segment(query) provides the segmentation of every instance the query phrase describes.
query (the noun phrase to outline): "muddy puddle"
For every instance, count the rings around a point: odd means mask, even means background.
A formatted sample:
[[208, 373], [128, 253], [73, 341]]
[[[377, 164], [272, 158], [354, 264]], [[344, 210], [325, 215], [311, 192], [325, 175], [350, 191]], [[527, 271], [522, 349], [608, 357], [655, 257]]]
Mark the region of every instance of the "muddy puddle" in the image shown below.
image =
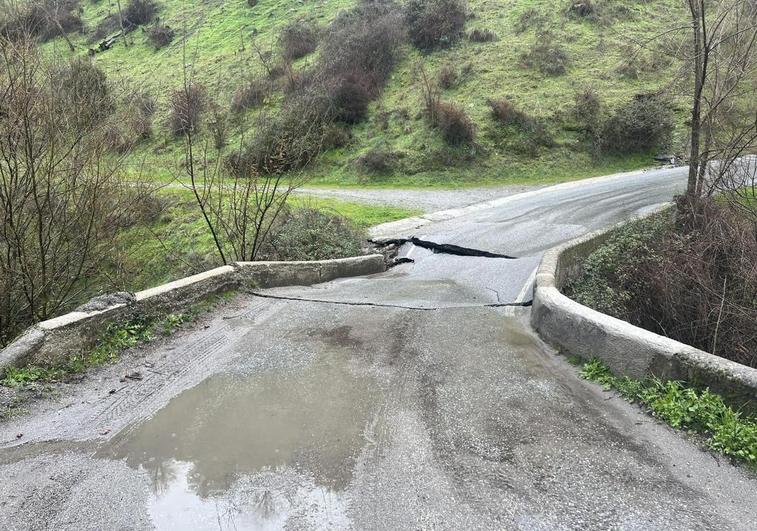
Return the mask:
[[283, 522], [296, 516], [299, 507], [307, 506], [310, 516], [318, 506], [333, 520], [344, 508], [343, 492], [350, 482], [355, 461], [366, 442], [363, 434], [381, 396], [372, 378], [354, 375], [345, 360], [336, 355], [323, 355], [317, 362], [293, 371], [278, 371], [252, 376], [215, 375], [177, 396], [151, 418], [125, 431], [99, 455], [124, 460], [133, 468], [145, 471], [152, 477], [153, 491], [149, 507], [152, 518], [159, 528], [235, 527], [280, 528]]

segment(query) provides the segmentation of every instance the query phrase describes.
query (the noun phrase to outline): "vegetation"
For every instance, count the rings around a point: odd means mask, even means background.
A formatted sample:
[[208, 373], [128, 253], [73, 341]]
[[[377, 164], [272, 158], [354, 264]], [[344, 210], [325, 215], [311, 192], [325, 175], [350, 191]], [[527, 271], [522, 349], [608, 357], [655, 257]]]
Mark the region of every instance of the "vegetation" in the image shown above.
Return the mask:
[[[171, 111], [171, 99], [186, 64], [193, 82], [206, 87], [221, 108], [233, 108], [237, 116], [263, 108], [273, 115], [288, 106], [292, 88], [314, 79], [336, 97], [339, 116], [349, 127], [328, 128], [328, 134], [338, 132], [340, 140], [323, 146], [323, 152], [304, 171], [311, 182], [345, 185], [456, 186], [495, 182], [553, 182], [647, 165], [657, 145], [640, 154], [597, 151], [595, 139], [575, 130], [573, 117], [565, 113], [584, 86], [592, 86], [603, 102], [601, 122], [639, 94], [656, 94], [677, 74], [680, 60], [652, 61], [663, 50], [675, 48], [673, 41], [650, 39], [686, 16], [683, 5], [674, 0], [658, 0], [626, 6], [601, 6], [583, 2], [569, 9], [520, 0], [505, 10], [478, 0], [463, 3], [420, 0], [403, 5], [338, 0], [313, 10], [311, 6], [284, 0], [256, 3], [203, 2], [191, 5], [175, 0], [159, 0], [154, 16], [139, 19], [144, 32], [130, 31], [103, 51], [96, 49], [92, 60], [125, 91], [136, 86], [157, 102], [156, 123], [161, 124], [152, 138], [138, 143], [128, 162], [158, 178], [181, 157], [181, 145], [164, 126]], [[477, 129], [475, 153], [460, 154], [465, 163], [448, 164], [445, 134], [434, 124], [418, 120], [415, 111], [421, 90], [415, 73], [420, 62], [434, 78], [444, 67], [459, 74], [441, 82], [445, 100], [461, 107]], [[100, 3], [81, 2], [82, 33], [68, 33], [76, 51], [59, 46], [63, 37], [53, 38], [45, 48], [58, 56], [84, 56], [100, 21], [118, 16], [116, 8]], [[528, 131], [503, 131], [491, 119], [486, 99], [506, 99], [542, 124], [550, 143], [530, 140]], [[381, 172], [358, 172], [353, 162], [380, 145], [402, 161]], [[249, 141], [257, 119], [252, 119], [247, 127], [229, 130], [226, 149], [231, 153], [242, 140]], [[686, 98], [674, 95], [669, 103], [677, 125], [684, 123]], [[162, 27], [172, 28], [176, 37], [161, 49], [150, 38]], [[631, 57], [638, 73], [632, 80], [622, 77], [616, 70]], [[536, 63], [545, 60], [545, 71], [554, 72], [550, 62], [563, 63], [565, 74], [549, 76]], [[390, 50], [384, 58], [370, 57], [359, 50]], [[628, 41], [649, 42], [647, 49], [629, 51]], [[679, 147], [684, 134], [679, 129], [673, 137], [672, 148]], [[526, 55], [535, 60], [530, 68], [523, 60]], [[303, 50], [285, 50], [300, 43]]]
[[616, 391], [629, 401], [637, 403], [649, 411], [652, 415], [676, 429], [682, 429], [704, 436], [707, 446], [715, 451], [739, 461], [744, 462], [753, 467], [757, 467], [757, 418], [746, 416], [727, 405], [720, 396], [706, 389], [696, 389], [687, 385], [683, 382], [671, 381], [664, 382], [656, 379], [641, 381], [616, 376], [600, 361], [595, 359], [583, 364], [580, 375], [585, 379], [601, 384], [606, 389]]
[[671, 211], [618, 228], [607, 241], [587, 258], [582, 276], [566, 287], [566, 292], [583, 304], [701, 349], [749, 366], [757, 367], [757, 331], [754, 325], [757, 320], [757, 240], [754, 234], [754, 225], [738, 210], [727, 204], [702, 201], [693, 212], [688, 205], [680, 205], [676, 211]]

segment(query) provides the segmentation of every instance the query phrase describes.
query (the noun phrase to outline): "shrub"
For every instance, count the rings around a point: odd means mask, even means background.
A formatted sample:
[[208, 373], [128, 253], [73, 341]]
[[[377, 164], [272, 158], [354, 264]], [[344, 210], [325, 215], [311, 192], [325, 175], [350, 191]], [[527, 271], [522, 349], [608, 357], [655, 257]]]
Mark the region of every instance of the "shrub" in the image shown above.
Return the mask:
[[397, 59], [398, 49], [405, 38], [400, 10], [392, 3], [363, 3], [351, 11], [341, 14], [330, 26], [327, 38], [322, 47], [320, 69], [325, 78], [338, 79], [348, 76], [356, 76], [373, 97], [377, 96], [388, 78]]
[[458, 40], [463, 31], [466, 19], [465, 5], [459, 0], [409, 0], [405, 7], [405, 17], [411, 42], [414, 46], [423, 51], [430, 51], [434, 49], [448, 47]]
[[468, 39], [472, 42], [477, 42], [481, 43], [488, 42], [492, 42], [497, 40], [497, 35], [492, 31], [488, 29], [475, 29], [468, 34]]
[[331, 94], [331, 98], [335, 109], [336, 119], [349, 124], [354, 124], [359, 122], [366, 117], [371, 96], [369, 89], [365, 86], [370, 82], [358, 78], [355, 74], [345, 77], [338, 81]]
[[157, 109], [156, 99], [147, 93], [137, 93], [126, 100], [125, 105], [130, 128], [138, 139], [145, 139], [152, 136], [152, 124], [155, 113]]
[[757, 255], [757, 241], [754, 236], [754, 226], [748, 220], [713, 200], [698, 199], [693, 202], [685, 197], [679, 199], [678, 210], [626, 225], [615, 231], [605, 243], [586, 259], [584, 275], [568, 286], [568, 290], [579, 302], [652, 331], [743, 364], [757, 368], [757, 335], [753, 326], [757, 319], [757, 267], [753, 258]]
[[303, 57], [313, 52], [317, 48], [318, 40], [318, 31], [311, 25], [301, 21], [293, 21], [283, 28], [279, 36], [279, 44], [282, 50], [282, 55], [288, 60], [295, 60]]
[[60, 74], [60, 96], [64, 98], [75, 115], [75, 119], [80, 126], [88, 126], [110, 114], [114, 109], [114, 105], [105, 73], [87, 59], [74, 59]]
[[169, 45], [173, 40], [175, 36], [174, 30], [168, 26], [157, 25], [150, 28], [147, 32], [148, 39], [156, 49], [160, 49]]
[[268, 81], [254, 78], [249, 80], [243, 85], [237, 88], [232, 97], [231, 110], [235, 113], [240, 113], [247, 109], [253, 108], [263, 104], [271, 92], [271, 83]]
[[586, 133], [594, 134], [599, 128], [600, 124], [601, 102], [596, 92], [592, 89], [588, 89], [576, 93], [573, 114], [580, 130]]
[[286, 211], [277, 220], [268, 241], [264, 242], [259, 255], [260, 260], [318, 260], [347, 257], [361, 254], [361, 245], [365, 238], [362, 232], [353, 226], [344, 218], [335, 213], [329, 213], [310, 208], [298, 208]]
[[354, 162], [355, 166], [364, 173], [383, 174], [392, 172], [397, 161], [397, 154], [383, 147], [374, 147], [369, 150], [357, 158]]
[[123, 23], [124, 27], [128, 32], [134, 29], [138, 26], [150, 23], [157, 13], [158, 8], [156, 3], [152, 0], [131, 0], [122, 13]]
[[612, 153], [628, 153], [643, 152], [655, 148], [664, 148], [669, 144], [674, 126], [674, 117], [668, 102], [659, 96], [653, 95], [638, 95], [627, 104], [616, 110], [614, 114], [602, 124], [600, 144], [602, 151]]
[[568, 10], [569, 15], [579, 18], [585, 18], [592, 19], [596, 18], [597, 12], [595, 4], [590, 0], [572, 0], [571, 4]]
[[457, 84], [459, 78], [459, 74], [456, 68], [451, 63], [447, 63], [440, 68], [438, 76], [438, 83], [441, 88], [445, 89], [449, 89], [453, 87]]
[[522, 55], [522, 60], [525, 65], [530, 68], [536, 68], [543, 74], [550, 76], [557, 76], [565, 73], [569, 60], [568, 55], [560, 45], [553, 42], [550, 36], [540, 36], [531, 47], [529, 51]]
[[201, 119], [207, 105], [206, 89], [201, 85], [190, 82], [183, 88], [174, 92], [171, 97], [171, 111], [168, 122], [168, 126], [171, 133], [178, 136], [199, 131]]
[[252, 140], [241, 152], [233, 154], [227, 159], [227, 165], [237, 175], [279, 174], [300, 169], [305, 166], [323, 150], [324, 142], [333, 121], [333, 115], [329, 99], [318, 91], [304, 91], [289, 99], [278, 114], [273, 116], [259, 115]]
[[546, 17], [534, 8], [530, 8], [521, 13], [515, 25], [515, 29], [516, 33], [522, 33], [532, 27], [542, 27], [546, 22]]
[[441, 131], [446, 142], [451, 145], [459, 145], [473, 142], [475, 138], [476, 127], [463, 108], [456, 104], [444, 102], [439, 102], [434, 112], [435, 118], [435, 124]]
[[487, 101], [493, 117], [501, 124], [507, 126], [514, 126], [524, 133], [537, 145], [541, 145], [548, 146], [552, 145], [552, 139], [545, 127], [540, 121], [526, 113], [518, 109], [507, 99], [502, 98], [498, 99], [491, 99]]
[[27, 3], [12, 8], [5, 6], [9, 8], [7, 13], [0, 17], [0, 35], [11, 40], [18, 40], [27, 36], [37, 37], [44, 42], [60, 36], [62, 30], [65, 34], [77, 31], [81, 31], [85, 28], [79, 12], [80, 4], [79, 0], [33, 0]]

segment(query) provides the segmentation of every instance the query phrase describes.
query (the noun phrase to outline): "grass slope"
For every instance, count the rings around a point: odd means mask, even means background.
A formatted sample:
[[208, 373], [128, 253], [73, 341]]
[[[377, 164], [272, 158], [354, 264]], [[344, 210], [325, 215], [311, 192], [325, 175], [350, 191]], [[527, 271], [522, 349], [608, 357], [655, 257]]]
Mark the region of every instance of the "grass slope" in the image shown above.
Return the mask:
[[[478, 43], [463, 39], [449, 49], [423, 54], [407, 46], [382, 97], [372, 104], [369, 120], [353, 128], [353, 138], [348, 146], [325, 153], [309, 171], [312, 184], [348, 186], [435, 186], [452, 187], [500, 183], [556, 182], [637, 168], [651, 163], [649, 154], [594, 158], [567, 125], [576, 92], [591, 87], [599, 93], [607, 109], [615, 107], [638, 94], [667, 86], [678, 67], [650, 48], [639, 52], [631, 43], [648, 41], [682, 18], [682, 4], [674, 0], [627, 1], [607, 0], [595, 3], [598, 14], [592, 21], [568, 15], [569, 2], [540, 0], [469, 0], [470, 17], [465, 30], [488, 29], [498, 36], [494, 42]], [[285, 0], [260, 0], [253, 8], [244, 0], [204, 0], [200, 2], [160, 0], [160, 22], [175, 28], [178, 37], [166, 49], [154, 50], [141, 29], [128, 34], [128, 48], [122, 41], [93, 59], [126, 94], [138, 88], [158, 96], [164, 118], [169, 93], [180, 85], [184, 64], [195, 79], [208, 86], [214, 102], [227, 108], [234, 90], [245, 76], [263, 70], [250, 44], [253, 40], [261, 49], [276, 49], [276, 38], [282, 27], [292, 20], [308, 20], [324, 28], [340, 11], [354, 6], [355, 0], [329, 0], [307, 3]], [[479, 127], [476, 147], [449, 148], [421, 116], [421, 98], [415, 72], [421, 64], [433, 78], [445, 63], [461, 72], [459, 84], [443, 93], [444, 99], [461, 104]], [[513, 147], [490, 117], [486, 101], [490, 97], [507, 97], [523, 110], [543, 120], [557, 144], [526, 155]], [[159, 124], [155, 139], [140, 146], [134, 158], [147, 162], [150, 174], [161, 180], [171, 179], [181, 155], [181, 143], [169, 137]], [[549, 38], [568, 54], [567, 73], [552, 78], [524, 65], [523, 56], [533, 44]], [[359, 173], [352, 161], [374, 147], [396, 152], [401, 161], [397, 169], [385, 175], [369, 176]], [[116, 2], [84, 2], [84, 19], [89, 29], [116, 10]], [[85, 35], [74, 36], [76, 55], [84, 55], [91, 45]], [[72, 55], [60, 38], [46, 47], [63, 57]], [[299, 67], [316, 58], [312, 55], [297, 62]]]

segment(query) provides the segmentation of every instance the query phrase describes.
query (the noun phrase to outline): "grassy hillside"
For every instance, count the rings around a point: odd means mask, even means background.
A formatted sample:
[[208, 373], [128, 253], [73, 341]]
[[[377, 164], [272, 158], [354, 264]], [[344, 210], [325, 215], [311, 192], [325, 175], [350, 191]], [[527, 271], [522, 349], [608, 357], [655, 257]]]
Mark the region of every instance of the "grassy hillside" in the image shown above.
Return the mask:
[[[577, 93], [591, 87], [600, 97], [604, 115], [638, 95], [667, 87], [677, 76], [678, 65], [654, 48], [667, 43], [657, 40], [642, 49], [632, 43], [645, 43], [672, 26], [683, 13], [678, 0], [623, 1], [609, 0], [592, 4], [593, 12], [587, 16], [572, 14], [570, 1], [522, 0], [469, 0], [465, 33], [486, 29], [496, 36], [492, 42], [474, 42], [465, 36], [448, 48], [425, 53], [406, 44], [381, 96], [371, 103], [368, 118], [351, 128], [348, 145], [326, 151], [308, 171], [312, 183], [325, 185], [414, 186], [459, 186], [494, 183], [553, 182], [650, 165], [651, 153], [597, 156], [573, 125], [572, 111]], [[158, 50], [150, 43], [143, 25], [92, 59], [125, 95], [137, 89], [153, 94], [159, 102], [154, 138], [138, 145], [133, 160], [146, 161], [149, 173], [157, 179], [169, 179], [177, 174], [177, 161], [181, 159], [181, 141], [170, 136], [163, 127], [170, 93], [180, 87], [184, 64], [192, 78], [208, 87], [210, 98], [222, 108], [228, 108], [234, 91], [248, 76], [262, 76], [263, 68], [253, 47], [278, 54], [277, 38], [282, 28], [292, 21], [307, 21], [324, 30], [339, 13], [355, 6], [354, 0], [328, 0], [307, 3], [288, 0], [261, 0], [252, 8], [246, 0], [205, 0], [197, 2], [159, 0], [159, 24], [170, 26], [177, 34], [171, 45]], [[418, 71], [421, 66], [434, 81], [443, 68], [453, 72], [458, 79], [442, 93], [443, 99], [461, 105], [476, 125], [477, 135], [474, 144], [450, 147], [424, 117]], [[553, 143], [524, 149], [516, 133], [495, 123], [486, 100], [503, 97], [544, 125]], [[84, 33], [70, 35], [77, 51], [71, 53], [62, 38], [54, 39], [45, 46], [60, 57], [86, 56], [94, 29], [104, 18], [117, 12], [115, 2], [103, 0], [83, 3]], [[539, 42], [558, 50], [566, 72], [560, 75], [545, 75], [528, 55]], [[371, 151], [388, 154], [392, 164], [378, 172], [361, 171], [354, 162]], [[293, 63], [299, 71], [318, 60], [319, 51]], [[267, 105], [275, 109], [283, 99], [278, 94]]]

